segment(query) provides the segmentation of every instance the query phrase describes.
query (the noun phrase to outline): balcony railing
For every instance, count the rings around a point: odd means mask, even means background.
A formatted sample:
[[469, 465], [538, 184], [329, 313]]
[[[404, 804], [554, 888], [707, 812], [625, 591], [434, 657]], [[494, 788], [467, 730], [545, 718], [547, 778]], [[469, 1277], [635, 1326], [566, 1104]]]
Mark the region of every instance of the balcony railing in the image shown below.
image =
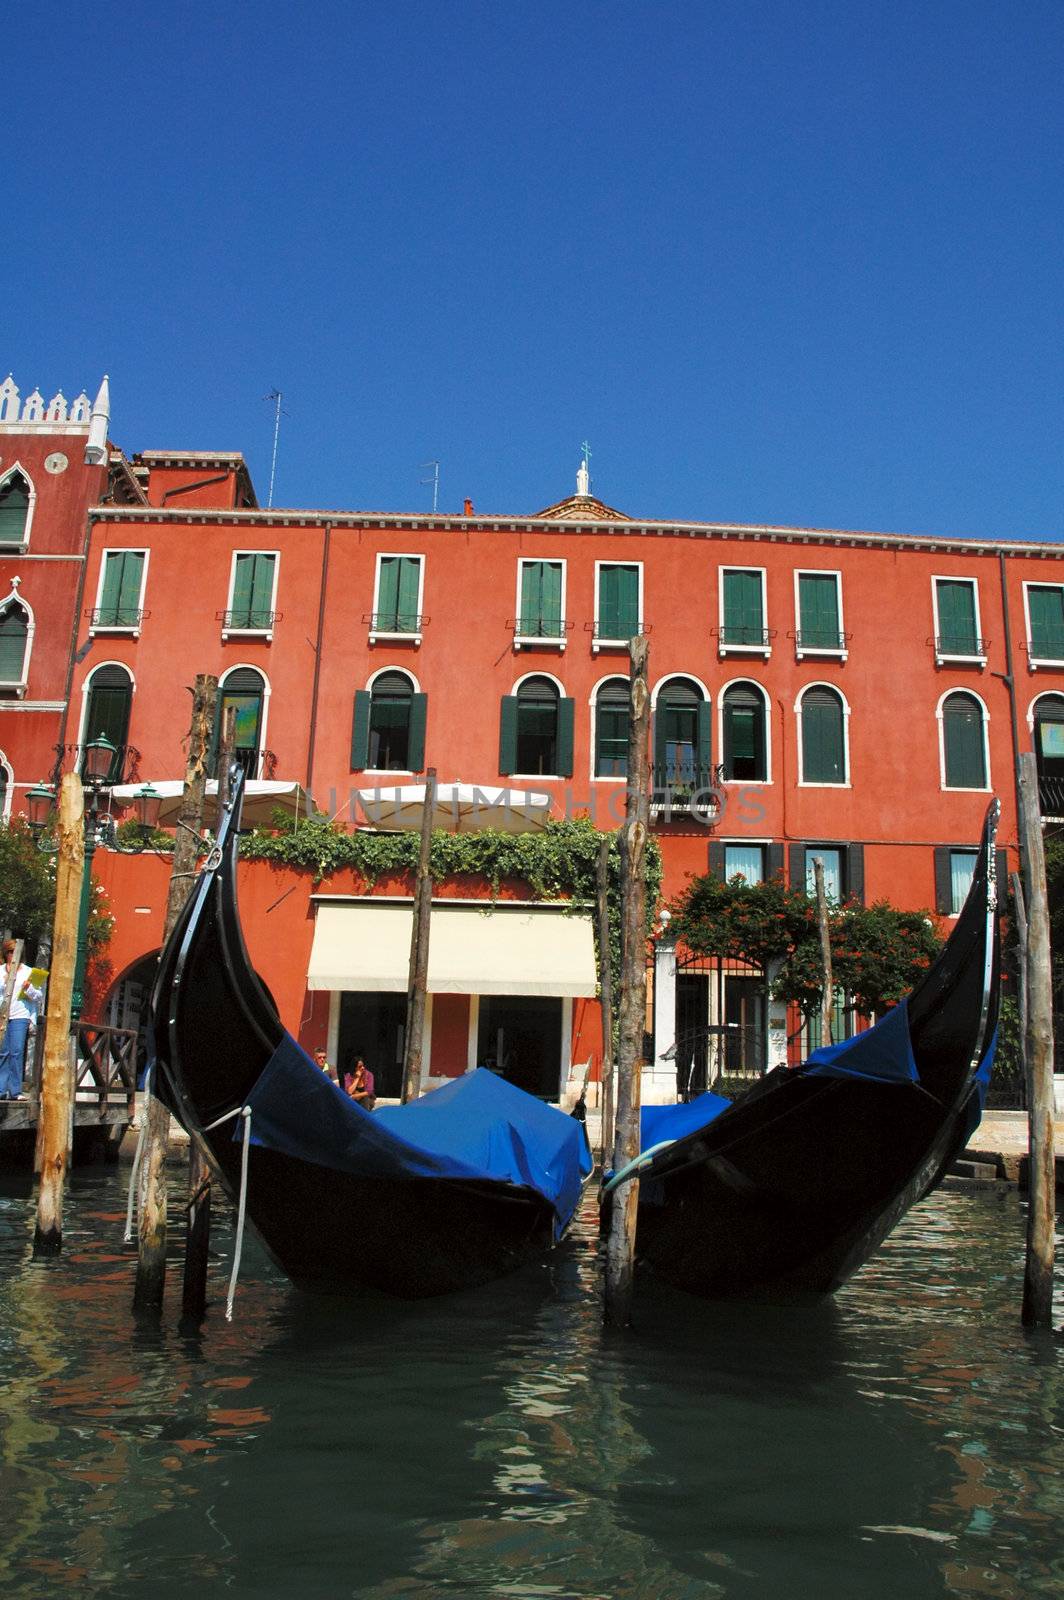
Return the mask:
[[138, 631], [144, 620], [151, 615], [147, 609], [124, 606], [107, 606], [94, 608], [86, 613], [92, 629], [99, 630]]
[[723, 766], [683, 761], [677, 762], [655, 763], [653, 770], [653, 786], [650, 804], [652, 817], [659, 822], [694, 819], [703, 822], [714, 821], [720, 812], [722, 800]]
[[936, 635], [935, 644], [936, 655], [941, 658], [981, 660], [985, 658], [989, 641], [973, 634]]
[[590, 625], [594, 645], [613, 644], [626, 647], [632, 637], [640, 636], [650, 631], [642, 621], [630, 625], [615, 618], [600, 618]]
[[555, 616], [523, 615], [515, 618], [512, 624], [515, 642], [519, 644], [523, 642], [542, 642], [564, 647], [566, 633], [572, 630], [573, 624]]
[[1034, 661], [1059, 662], [1064, 661], [1064, 630], [1056, 628], [1041, 630], [1030, 638], [1028, 645], [1028, 658]]
[[731, 624], [725, 623], [718, 629], [719, 647], [721, 651], [729, 649], [752, 650], [762, 650], [767, 653], [770, 649], [773, 630], [742, 624]]
[[401, 611], [372, 612], [368, 617], [370, 637], [379, 636], [399, 638], [419, 638], [429, 618], [421, 614]]
[[815, 627], [807, 629], [798, 629], [795, 634], [796, 651], [800, 654], [821, 652], [844, 653], [851, 636], [837, 629]]
[[1064, 820], [1064, 778], [1040, 776], [1038, 781], [1040, 812], [1043, 819]]
[[216, 613], [216, 619], [221, 621], [223, 633], [233, 632], [270, 634], [277, 623], [283, 620], [283, 614], [272, 610], [242, 608], [237, 610], [228, 610]]
[[[236, 747], [232, 753], [232, 758], [241, 768], [248, 780], [271, 780], [275, 777], [277, 758], [275, 753], [267, 749], [260, 750], [255, 747]], [[219, 755], [216, 749], [211, 755], [208, 775], [212, 778], [218, 778]]]

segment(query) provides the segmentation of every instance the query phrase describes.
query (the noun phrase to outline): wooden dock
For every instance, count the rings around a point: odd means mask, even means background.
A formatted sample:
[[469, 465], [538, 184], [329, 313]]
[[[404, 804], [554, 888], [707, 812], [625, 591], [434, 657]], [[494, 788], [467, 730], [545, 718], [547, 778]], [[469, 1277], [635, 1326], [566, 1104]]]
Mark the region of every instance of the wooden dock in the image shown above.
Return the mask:
[[[950, 1176], [970, 1181], [1007, 1182], [1027, 1188], [1028, 1116], [1024, 1110], [990, 1110], [985, 1113], [967, 1149], [954, 1165]], [[1054, 1118], [1057, 1188], [1064, 1191], [1064, 1117]]]
[[[77, 1068], [73, 1118], [73, 1161], [99, 1158], [117, 1160], [119, 1147], [135, 1113], [137, 1031], [115, 1028], [103, 1024], [83, 1021], [77, 1027]], [[0, 1101], [0, 1162], [8, 1166], [32, 1163], [39, 1115], [39, 1064], [43, 1059], [40, 1035], [30, 1078], [18, 1100]]]

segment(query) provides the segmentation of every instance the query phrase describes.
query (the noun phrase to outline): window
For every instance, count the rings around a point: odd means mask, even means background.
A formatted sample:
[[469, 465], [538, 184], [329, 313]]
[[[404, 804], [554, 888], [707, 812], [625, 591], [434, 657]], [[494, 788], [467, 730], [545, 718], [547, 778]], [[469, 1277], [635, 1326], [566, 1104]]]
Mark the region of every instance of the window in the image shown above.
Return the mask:
[[968, 849], [950, 849], [949, 855], [950, 892], [949, 905], [949, 915], [958, 916], [963, 907], [974, 876], [977, 860], [977, 851]]
[[501, 708], [500, 731], [500, 773], [505, 774], [572, 776], [573, 767], [574, 701], [562, 696], [555, 682], [543, 676], [532, 676], [521, 682], [515, 695], [503, 697]]
[[816, 882], [815, 863], [818, 859], [822, 861], [825, 899], [830, 904], [837, 904], [842, 900], [843, 886], [843, 875], [842, 850], [837, 847], [806, 846], [806, 867], [805, 890], [809, 896], [815, 898], [816, 892]]
[[943, 784], [945, 788], [975, 789], [982, 790], [987, 788], [987, 770], [983, 708], [976, 696], [963, 692], [957, 692], [944, 697], [941, 708], [943, 755]]
[[30, 482], [17, 466], [0, 483], [0, 546], [24, 546], [28, 541], [30, 520], [34, 497]]
[[846, 784], [848, 780], [844, 702], [838, 692], [825, 685], [816, 685], [803, 692], [800, 704], [801, 782], [805, 784]]
[[738, 876], [742, 877], [750, 886], [762, 883], [765, 878], [765, 846], [761, 844], [724, 844], [724, 880], [729, 881]]
[[935, 640], [936, 659], [982, 659], [986, 648], [979, 634], [976, 581], [967, 579], [935, 578], [934, 583]]
[[127, 670], [119, 664], [108, 664], [95, 669], [88, 681], [82, 745], [103, 735], [115, 746], [116, 752], [106, 781], [108, 785], [120, 782], [126, 758], [133, 689], [132, 680]]
[[628, 680], [619, 678], [601, 684], [595, 698], [595, 757], [594, 776], [599, 777], [627, 777], [628, 764], [630, 687]]
[[[838, 1043], [854, 1035], [854, 1007], [840, 987], [834, 987], [831, 1021], [831, 1043]], [[822, 1045], [821, 1006], [817, 1007], [803, 1019], [802, 1036], [802, 1056], [807, 1057]]]
[[97, 607], [92, 616], [93, 629], [127, 629], [137, 632], [142, 618], [141, 602], [146, 556], [145, 551], [107, 551], [104, 556]]
[[14, 783], [13, 772], [4, 755], [0, 753], [0, 816], [5, 822], [10, 819], [11, 807], [14, 789]]
[[24, 689], [27, 681], [30, 634], [30, 617], [27, 607], [13, 592], [0, 607], [0, 689]]
[[414, 555], [380, 555], [378, 561], [375, 606], [372, 620], [371, 637], [376, 634], [420, 637], [422, 619], [421, 610], [423, 557]]
[[637, 564], [597, 563], [597, 604], [594, 632], [595, 646], [604, 643], [625, 644], [641, 631], [641, 567]]
[[796, 634], [796, 655], [799, 660], [806, 654], [829, 654], [845, 656], [845, 637], [842, 631], [841, 616], [840, 575], [834, 572], [797, 572], [796, 577], [798, 623]]
[[729, 687], [723, 695], [723, 765], [725, 781], [748, 780], [765, 781], [767, 777], [767, 752], [765, 702], [762, 692], [753, 683], [738, 683]]
[[231, 584], [230, 606], [225, 616], [223, 633], [234, 632], [250, 632], [271, 634], [276, 617], [274, 605], [278, 558], [276, 553], [252, 552], [235, 552]]
[[1033, 710], [1033, 739], [1038, 777], [1041, 816], [1055, 819], [1064, 817], [1064, 695], [1048, 694], [1037, 698]]
[[521, 559], [519, 563], [518, 613], [515, 634], [517, 641], [548, 641], [558, 644], [564, 644], [564, 561]]
[[721, 570], [720, 649], [756, 650], [768, 655], [769, 637], [765, 624], [764, 583], [765, 578], [764, 569], [726, 569]]
[[373, 680], [369, 690], [358, 691], [355, 696], [351, 761], [352, 770], [419, 772], [423, 769], [427, 715], [427, 696], [419, 692], [407, 674], [397, 670], [380, 672]]
[[666, 681], [659, 689], [654, 714], [654, 785], [656, 789], [674, 789], [691, 792], [709, 787], [712, 776], [711, 769], [710, 704], [699, 686], [687, 679], [675, 678]]
[[1030, 661], [1064, 662], [1064, 586], [1025, 584], [1028, 618], [1028, 648]]
[[789, 845], [788, 883], [794, 889], [815, 897], [815, 876], [814, 861], [818, 858], [824, 863], [825, 896], [829, 903], [838, 904], [848, 899], [864, 903], [864, 846], [860, 843], [805, 841]]
[[220, 736], [229, 708], [234, 712], [234, 739], [233, 756], [249, 779], [257, 778], [264, 716], [265, 681], [261, 673], [252, 668], [238, 668], [229, 673], [220, 687], [211, 761], [211, 775], [217, 777]]

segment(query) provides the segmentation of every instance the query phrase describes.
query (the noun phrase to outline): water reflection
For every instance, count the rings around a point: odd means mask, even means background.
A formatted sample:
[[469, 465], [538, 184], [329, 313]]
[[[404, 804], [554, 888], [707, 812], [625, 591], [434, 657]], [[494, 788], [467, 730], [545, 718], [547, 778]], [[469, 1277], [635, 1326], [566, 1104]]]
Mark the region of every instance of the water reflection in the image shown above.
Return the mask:
[[941, 1194], [911, 1216], [886, 1249], [836, 1301], [814, 1307], [706, 1306], [669, 1293], [643, 1299], [632, 1335], [607, 1340], [599, 1322], [595, 1231], [590, 1220], [554, 1262], [488, 1291], [410, 1307], [379, 1299], [315, 1300], [294, 1294], [252, 1250], [232, 1325], [222, 1319], [228, 1219], [216, 1227], [215, 1305], [200, 1335], [181, 1334], [171, 1309], [161, 1328], [135, 1326], [130, 1316], [131, 1258], [120, 1247], [124, 1210], [117, 1176], [79, 1178], [68, 1210], [67, 1253], [55, 1263], [29, 1260], [32, 1213], [25, 1193], [0, 1193], [0, 1355], [7, 1381], [0, 1393], [0, 1584], [19, 1600], [71, 1586], [84, 1595], [188, 1594], [213, 1581], [235, 1594], [426, 1599], [440, 1594], [674, 1600], [818, 1593], [827, 1597], [1047, 1595], [1061, 1591], [1055, 1529], [1063, 1508], [1059, 1346], [1023, 1338], [1018, 1323], [1023, 1224], [1015, 1195]]

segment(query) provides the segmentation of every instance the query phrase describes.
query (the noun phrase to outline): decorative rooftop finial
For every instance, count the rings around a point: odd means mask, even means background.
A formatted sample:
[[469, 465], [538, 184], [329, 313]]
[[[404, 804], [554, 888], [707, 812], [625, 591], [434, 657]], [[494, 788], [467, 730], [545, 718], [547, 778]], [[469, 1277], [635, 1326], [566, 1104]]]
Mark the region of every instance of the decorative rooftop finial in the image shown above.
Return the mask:
[[85, 453], [85, 463], [91, 465], [103, 464], [107, 459], [107, 439], [110, 406], [108, 377], [105, 373], [91, 412], [88, 438]]
[[585, 440], [582, 444], [582, 460], [577, 475], [577, 496], [586, 497], [590, 495], [590, 477], [589, 466], [591, 454], [590, 444]]

